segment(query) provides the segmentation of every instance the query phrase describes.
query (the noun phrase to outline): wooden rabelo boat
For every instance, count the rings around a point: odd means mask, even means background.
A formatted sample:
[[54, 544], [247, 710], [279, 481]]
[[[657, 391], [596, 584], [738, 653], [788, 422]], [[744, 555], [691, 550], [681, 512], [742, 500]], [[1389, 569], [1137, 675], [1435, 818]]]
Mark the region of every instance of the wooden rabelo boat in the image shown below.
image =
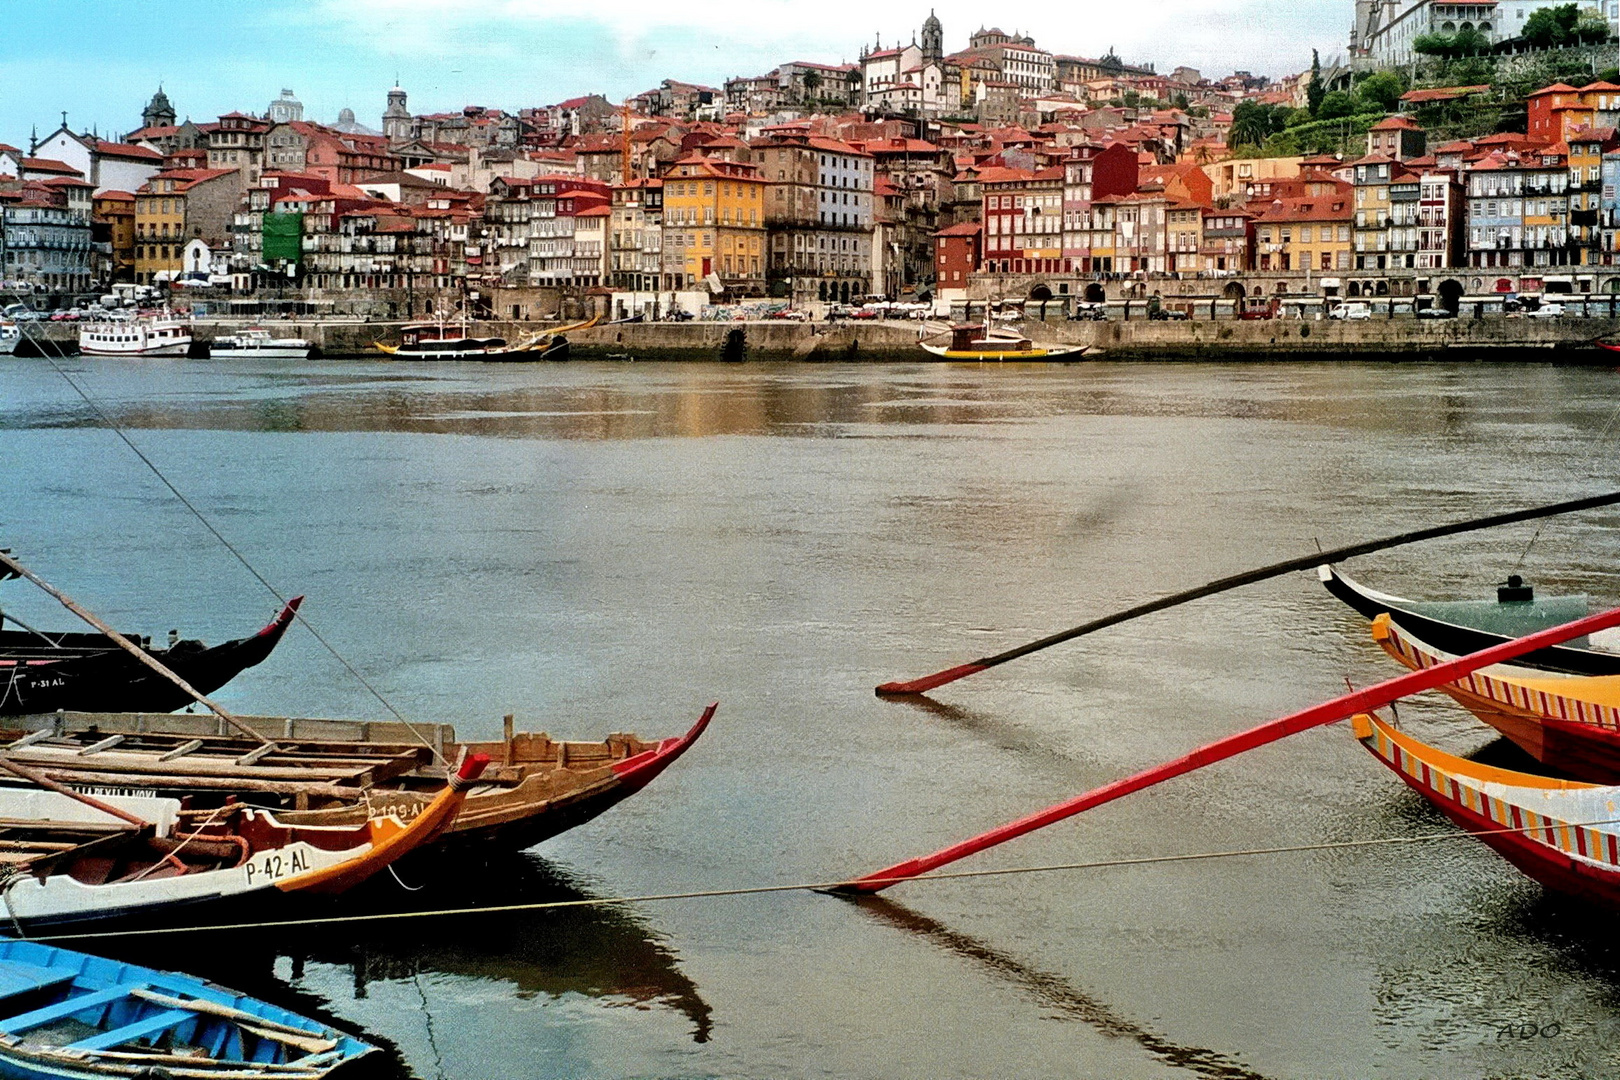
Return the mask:
[[0, 939], [0, 1076], [25, 1080], [135, 1080], [278, 1077], [317, 1080], [375, 1051], [375, 1047], [314, 1020], [201, 979], [28, 941]]
[[407, 325], [401, 329], [401, 344], [374, 343], [378, 351], [399, 360], [547, 361], [569, 360], [571, 346], [565, 334], [594, 326], [601, 316], [591, 319], [532, 336], [514, 345], [499, 337], [481, 338], [470, 336], [467, 323], [427, 323]]
[[273, 750], [238, 735], [216, 716], [195, 714], [108, 714], [62, 713], [20, 719], [19, 729], [0, 735], [13, 740], [3, 754], [48, 778], [78, 789], [110, 790], [185, 799], [189, 819], [199, 820], [229, 799], [273, 810], [281, 823], [298, 826], [354, 827], [371, 813], [392, 813], [407, 821], [426, 810], [445, 781], [445, 762], [463, 751], [489, 756], [492, 764], [433, 847], [439, 851], [487, 845], [509, 850], [523, 850], [593, 818], [642, 789], [684, 753], [705, 731], [717, 707], [711, 704], [685, 735], [650, 742], [629, 734], [614, 734], [600, 742], [561, 742], [545, 735], [513, 731], [510, 716], [502, 740], [460, 742], [453, 726], [245, 716], [239, 719], [275, 742]]
[[225, 909], [237, 920], [278, 908], [286, 898], [336, 894], [352, 888], [438, 836], [456, 815], [469, 789], [488, 763], [484, 755], [465, 755], [441, 790], [408, 821], [384, 807], [349, 825], [288, 822], [274, 811], [227, 802], [202, 813], [187, 813], [182, 800], [148, 795], [91, 797], [64, 791], [0, 786], [0, 927], [22, 936], [107, 922], [172, 925]]
[[[1620, 676], [1568, 676], [1510, 665], [1492, 665], [1439, 688], [1539, 761], [1554, 769], [1598, 783], [1620, 783]], [[1431, 667], [1454, 657], [1419, 638], [1386, 613], [1373, 620], [1373, 637], [1393, 659], [1412, 670]]]
[[[1430, 602], [1410, 600], [1373, 590], [1347, 577], [1333, 566], [1320, 566], [1317, 573], [1327, 590], [1370, 620], [1385, 612], [1395, 615], [1403, 627], [1434, 646], [1454, 655], [1465, 655], [1501, 642], [1585, 616], [1591, 606], [1586, 596], [1535, 597], [1531, 587], [1515, 576], [1498, 589], [1498, 599]], [[1620, 652], [1606, 650], [1583, 638], [1569, 644], [1538, 650], [1514, 662], [1519, 666], [1577, 675], [1620, 675]]]
[[[58, 710], [167, 712], [192, 704], [194, 697], [100, 633], [52, 633], [26, 630], [0, 630], [0, 715], [39, 714]], [[177, 640], [165, 648], [152, 648], [149, 639], [132, 636], [146, 651], [205, 695], [223, 686], [242, 671], [265, 660], [281, 640], [302, 601], [301, 596], [290, 601], [275, 619], [254, 635], [209, 647], [196, 640]]]
[[1019, 334], [993, 330], [978, 324], [951, 326], [949, 345], [920, 340], [918, 345], [926, 351], [943, 359], [973, 361], [1078, 360], [1088, 351], [1089, 345], [1036, 345], [1030, 339]]
[[1611, 906], [1620, 906], [1620, 788], [1549, 778], [1482, 765], [1444, 753], [1398, 731], [1377, 717], [1362, 713], [1352, 719], [1353, 733], [1373, 755], [1459, 826], [1471, 832], [1531, 878], [1554, 890]]

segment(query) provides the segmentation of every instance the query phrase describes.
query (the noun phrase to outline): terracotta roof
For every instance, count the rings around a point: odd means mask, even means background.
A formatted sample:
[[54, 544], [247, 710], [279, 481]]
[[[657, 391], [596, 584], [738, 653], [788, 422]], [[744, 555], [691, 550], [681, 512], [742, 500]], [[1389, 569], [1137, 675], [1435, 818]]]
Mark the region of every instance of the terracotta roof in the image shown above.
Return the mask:
[[936, 231], [934, 235], [938, 237], [963, 236], [971, 236], [980, 234], [983, 228], [981, 223], [976, 221], [968, 221]]
[[103, 141], [97, 141], [94, 147], [95, 151], [103, 156], [152, 161], [162, 161], [162, 155], [148, 148], [122, 143]]
[[21, 167], [26, 170], [40, 172], [54, 172], [66, 175], [82, 176], [81, 171], [60, 160], [29, 157], [21, 158]]
[[1410, 117], [1395, 115], [1386, 118], [1371, 126], [1370, 131], [1397, 130], [1423, 130]]
[[1347, 221], [1353, 219], [1354, 211], [1350, 200], [1309, 197], [1299, 199], [1275, 200], [1261, 212], [1257, 219], [1258, 223], [1277, 223], [1319, 221]]

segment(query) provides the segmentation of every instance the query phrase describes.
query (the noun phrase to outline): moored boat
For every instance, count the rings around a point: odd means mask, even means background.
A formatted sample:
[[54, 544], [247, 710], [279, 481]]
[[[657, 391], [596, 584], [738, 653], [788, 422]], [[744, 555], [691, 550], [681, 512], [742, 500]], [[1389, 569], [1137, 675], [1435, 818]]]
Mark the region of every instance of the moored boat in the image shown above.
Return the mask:
[[975, 361], [1072, 360], [1081, 358], [1088, 350], [1088, 345], [1066, 345], [1038, 346], [1028, 338], [1021, 335], [991, 330], [979, 324], [965, 324], [952, 327], [950, 344], [942, 345], [920, 340], [919, 345], [927, 352], [946, 359]]
[[103, 958], [39, 943], [0, 938], [0, 1076], [22, 1080], [83, 1080], [229, 1077], [238, 1080], [265, 1077], [299, 1077], [316, 1080], [375, 1051], [376, 1047], [309, 1018], [216, 984], [181, 974]]
[[[1370, 620], [1385, 612], [1394, 615], [1405, 629], [1445, 652], [1461, 656], [1539, 630], [1580, 618], [1590, 610], [1586, 596], [1536, 597], [1531, 587], [1513, 578], [1498, 588], [1498, 600], [1416, 601], [1373, 590], [1349, 578], [1333, 566], [1319, 566], [1318, 576], [1328, 591]], [[1583, 637], [1569, 644], [1534, 651], [1516, 661], [1518, 666], [1576, 675], [1620, 675], [1620, 653], [1605, 649]]]
[[19, 326], [14, 322], [6, 320], [0, 320], [0, 355], [9, 355], [13, 354], [21, 338], [21, 331]]
[[[0, 630], [0, 715], [43, 713], [57, 710], [165, 712], [192, 704], [192, 696], [142, 663], [104, 635], [92, 633], [49, 633], [27, 630]], [[301, 596], [288, 603], [278, 616], [254, 635], [209, 647], [196, 640], [175, 640], [166, 648], [152, 648], [149, 639], [138, 639], [143, 648], [205, 695], [223, 686], [242, 671], [263, 661], [282, 639], [301, 602]], [[0, 614], [0, 626], [8, 619]]]
[[79, 330], [79, 349], [83, 355], [115, 357], [186, 357], [193, 341], [190, 322], [168, 312], [137, 315], [133, 318], [103, 320], [82, 324]]
[[1352, 720], [1353, 734], [1370, 752], [1455, 823], [1473, 834], [1526, 874], [1551, 889], [1610, 906], [1620, 906], [1620, 788], [1543, 777], [1482, 765], [1442, 752], [1403, 733], [1377, 717], [1362, 713]]
[[296, 338], [277, 338], [268, 329], [261, 327], [248, 327], [235, 334], [216, 338], [209, 345], [209, 356], [214, 359], [268, 358], [275, 359], [304, 359], [310, 357], [316, 347], [311, 342]]
[[0, 819], [7, 839], [0, 853], [0, 923], [23, 935], [108, 921], [166, 925], [222, 909], [243, 917], [288, 898], [335, 894], [356, 886], [434, 838], [450, 823], [488, 760], [481, 755], [464, 755], [436, 795], [408, 823], [389, 809], [373, 810], [350, 826], [293, 825], [268, 810], [228, 802], [196, 818], [183, 816], [181, 800], [149, 796], [89, 797], [58, 790], [0, 787]]
[[5, 755], [50, 779], [82, 790], [109, 789], [184, 799], [198, 819], [229, 799], [275, 810], [279, 820], [292, 825], [348, 827], [364, 820], [368, 812], [392, 812], [408, 820], [422, 812], [444, 782], [444, 769], [432, 760], [451, 760], [462, 751], [487, 755], [493, 763], [434, 847], [488, 846], [521, 851], [593, 818], [642, 789], [684, 754], [706, 729], [717, 707], [712, 704], [685, 735], [653, 741], [618, 733], [601, 742], [556, 741], [543, 734], [507, 731], [501, 740], [460, 742], [452, 725], [243, 716], [238, 719], [277, 742], [274, 750], [261, 754], [212, 715], [60, 713], [18, 719]]
[[[1620, 676], [1569, 676], [1505, 664], [1486, 667], [1438, 688], [1546, 766], [1598, 783], [1620, 783]], [[1393, 659], [1412, 670], [1425, 669], [1455, 658], [1451, 653], [1436, 648], [1407, 630], [1387, 613], [1374, 620], [1373, 637]]]
[[561, 361], [569, 358], [570, 348], [566, 333], [596, 325], [598, 317], [552, 331], [535, 335], [513, 346], [500, 337], [481, 338], [469, 336], [466, 323], [453, 324], [440, 322], [407, 325], [401, 329], [401, 342], [398, 346], [376, 342], [375, 347], [381, 352], [400, 360], [545, 361]]

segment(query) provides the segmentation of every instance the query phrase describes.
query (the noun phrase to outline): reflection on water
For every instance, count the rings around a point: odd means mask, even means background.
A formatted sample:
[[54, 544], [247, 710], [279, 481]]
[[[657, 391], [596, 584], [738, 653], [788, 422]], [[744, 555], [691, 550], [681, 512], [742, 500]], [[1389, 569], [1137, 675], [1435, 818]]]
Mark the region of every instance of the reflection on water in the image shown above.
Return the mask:
[[968, 961], [1024, 992], [1043, 1005], [1082, 1022], [1111, 1037], [1133, 1040], [1153, 1057], [1197, 1075], [1225, 1080], [1265, 1080], [1261, 1075], [1217, 1051], [1176, 1044], [1148, 1028], [1128, 1019], [1108, 1004], [1083, 991], [1062, 976], [1031, 965], [1006, 952], [885, 897], [876, 895], [856, 898], [850, 901], [884, 924], [920, 938]]
[[[348, 970], [353, 999], [366, 999], [373, 985], [437, 975], [504, 984], [519, 996], [587, 997], [609, 1005], [673, 1010], [687, 1018], [694, 1043], [707, 1042], [712, 1028], [711, 1010], [666, 943], [638, 914], [617, 906], [586, 905], [542, 910], [336, 924], [314, 924], [292, 933], [214, 931], [187, 948], [188, 971], [229, 984], [252, 975], [255, 993], [299, 987], [308, 964], [322, 964]], [[423, 865], [421, 885], [386, 875], [347, 897], [331, 914], [396, 914], [520, 904], [567, 903], [595, 898], [564, 870], [530, 854], [517, 854]], [[135, 962], [173, 965], [174, 938], [122, 938], [108, 951]], [[276, 978], [280, 960], [290, 962], [290, 981]]]

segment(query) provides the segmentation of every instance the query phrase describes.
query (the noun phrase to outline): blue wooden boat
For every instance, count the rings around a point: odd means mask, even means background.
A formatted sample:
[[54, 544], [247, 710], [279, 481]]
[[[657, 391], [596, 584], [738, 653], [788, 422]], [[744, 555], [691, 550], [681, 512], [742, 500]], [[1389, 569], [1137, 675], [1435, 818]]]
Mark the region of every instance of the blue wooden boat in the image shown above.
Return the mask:
[[301, 1015], [202, 980], [23, 940], [0, 938], [0, 1077], [33, 1080], [105, 1080], [110, 1077], [257, 1080], [262, 1077], [317, 1079], [377, 1048]]

